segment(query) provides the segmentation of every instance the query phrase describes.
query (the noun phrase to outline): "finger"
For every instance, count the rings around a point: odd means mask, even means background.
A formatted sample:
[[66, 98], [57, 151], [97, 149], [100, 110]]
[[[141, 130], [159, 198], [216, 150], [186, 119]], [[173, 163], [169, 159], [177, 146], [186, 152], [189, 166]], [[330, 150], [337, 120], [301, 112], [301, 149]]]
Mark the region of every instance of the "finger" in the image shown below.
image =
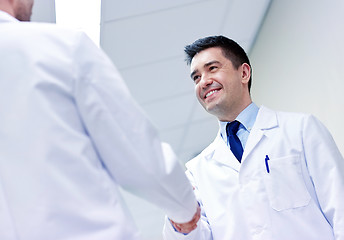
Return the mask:
[[184, 224], [177, 227], [181, 229], [180, 231], [184, 233], [188, 233], [192, 231], [197, 228], [197, 224], [192, 224], [194, 225], [188, 224], [186, 227]]

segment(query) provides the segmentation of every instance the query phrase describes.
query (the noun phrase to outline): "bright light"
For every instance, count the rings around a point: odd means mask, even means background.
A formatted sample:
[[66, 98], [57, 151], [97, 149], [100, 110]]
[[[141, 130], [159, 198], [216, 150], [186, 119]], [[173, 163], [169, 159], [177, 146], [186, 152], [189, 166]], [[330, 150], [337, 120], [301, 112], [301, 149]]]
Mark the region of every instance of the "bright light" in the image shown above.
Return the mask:
[[70, 28], [78, 29], [84, 31], [99, 47], [100, 35], [100, 12], [101, 0], [55, 0], [56, 16], [56, 24], [62, 26]]

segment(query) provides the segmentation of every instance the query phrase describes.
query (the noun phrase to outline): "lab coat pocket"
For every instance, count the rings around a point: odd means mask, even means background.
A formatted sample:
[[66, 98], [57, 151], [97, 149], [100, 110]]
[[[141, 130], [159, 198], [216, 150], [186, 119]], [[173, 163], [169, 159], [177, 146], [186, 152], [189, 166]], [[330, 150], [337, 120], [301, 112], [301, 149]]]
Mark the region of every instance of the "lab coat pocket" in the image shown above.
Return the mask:
[[309, 194], [305, 185], [302, 173], [301, 164], [299, 155], [294, 155], [281, 158], [272, 158], [268, 161], [269, 173], [266, 170], [264, 181], [265, 181], [266, 189], [270, 203], [271, 207], [276, 210], [279, 211], [306, 206], [310, 201], [311, 198]]

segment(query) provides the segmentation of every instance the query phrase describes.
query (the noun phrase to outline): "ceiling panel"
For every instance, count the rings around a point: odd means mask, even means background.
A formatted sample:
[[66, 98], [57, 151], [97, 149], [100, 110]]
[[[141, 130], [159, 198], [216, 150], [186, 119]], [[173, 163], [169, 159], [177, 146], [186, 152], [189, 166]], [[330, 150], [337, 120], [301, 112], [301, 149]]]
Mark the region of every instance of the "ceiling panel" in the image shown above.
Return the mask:
[[188, 70], [183, 57], [179, 55], [179, 57], [169, 59], [162, 61], [147, 64], [131, 68], [122, 69], [121, 73], [136, 100], [141, 104], [145, 104], [162, 100], [166, 98], [175, 97], [188, 93], [193, 94], [194, 85], [192, 80], [185, 74]]
[[264, 17], [267, 10], [270, 4], [271, 0], [232, 0], [228, 6], [228, 10], [223, 24], [223, 34], [230, 38], [236, 40], [248, 53], [251, 46], [255, 39], [255, 37]]
[[195, 93], [192, 94], [194, 99], [192, 111], [192, 115], [190, 120], [193, 121], [198, 121], [203, 120], [210, 117], [215, 118], [214, 116], [209, 114], [200, 104], [196, 97]]
[[182, 55], [184, 46], [188, 43], [193, 42], [196, 38], [209, 35], [220, 34], [219, 27], [218, 27], [223, 20], [223, 15], [218, 12], [223, 10], [226, 5], [224, 0], [201, 1], [198, 4], [188, 5], [182, 8], [175, 8], [164, 11], [159, 11], [151, 14], [115, 21], [103, 22], [101, 28], [101, 46], [110, 56], [119, 69], [131, 67], [144, 64], [163, 60]]
[[182, 95], [164, 99], [165, 100], [156, 101], [152, 103], [142, 106], [144, 110], [148, 115], [158, 129], [158, 130], [162, 130], [176, 127], [182, 125], [186, 124], [192, 113], [193, 101], [193, 94], [185, 94], [187, 95]]
[[218, 131], [219, 125], [217, 121], [214, 117], [209, 116], [209, 117], [203, 120], [197, 121], [192, 122], [192, 127], [189, 127], [187, 131], [183, 140], [183, 145], [180, 150], [180, 152], [187, 151], [185, 150], [193, 149], [195, 153], [196, 152], [200, 152], [201, 151], [212, 142], [216, 135]]
[[158, 0], [134, 0], [118, 1], [109, 0], [105, 1], [102, 1], [102, 6], [104, 10], [101, 18], [105, 21], [117, 20], [122, 18], [126, 18], [135, 16], [154, 12], [183, 6], [203, 1], [210, 1], [208, 0], [162, 0], [156, 1]]
[[178, 127], [162, 130], [160, 132], [160, 136], [161, 140], [170, 144], [178, 156], [180, 153], [181, 145], [183, 145], [183, 139], [185, 138], [185, 134], [187, 127], [188, 129], [188, 124], [183, 124], [185, 125], [176, 126]]

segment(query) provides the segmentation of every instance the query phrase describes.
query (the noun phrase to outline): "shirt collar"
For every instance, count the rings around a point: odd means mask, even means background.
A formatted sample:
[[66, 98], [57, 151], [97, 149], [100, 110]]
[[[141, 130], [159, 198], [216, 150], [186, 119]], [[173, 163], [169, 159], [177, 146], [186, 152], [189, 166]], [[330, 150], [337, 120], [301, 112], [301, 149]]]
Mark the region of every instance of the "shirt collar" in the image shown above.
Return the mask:
[[6, 12], [5, 12], [1, 10], [0, 11], [0, 23], [3, 22], [17, 22], [20, 20], [18, 20]]
[[[237, 116], [236, 120], [240, 122], [241, 124], [239, 128], [239, 131], [242, 127], [243, 128], [247, 131], [250, 132], [255, 122], [259, 109], [256, 104], [252, 102], [249, 106], [248, 106]], [[226, 136], [226, 126], [228, 122], [219, 121], [220, 127], [220, 132], [222, 136]]]

